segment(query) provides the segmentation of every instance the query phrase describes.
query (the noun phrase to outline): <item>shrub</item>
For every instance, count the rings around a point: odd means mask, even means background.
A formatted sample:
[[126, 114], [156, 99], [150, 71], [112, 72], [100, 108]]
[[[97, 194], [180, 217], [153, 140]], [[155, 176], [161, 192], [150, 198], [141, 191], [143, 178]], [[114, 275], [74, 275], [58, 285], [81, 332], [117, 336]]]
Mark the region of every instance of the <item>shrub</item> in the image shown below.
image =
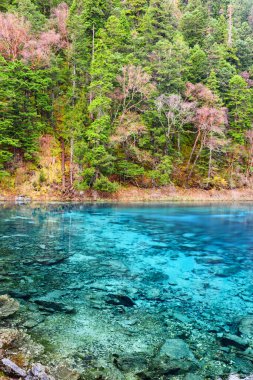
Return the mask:
[[91, 186], [94, 180], [95, 176], [95, 168], [91, 167], [89, 168], [87, 168], [83, 170], [82, 175], [84, 182], [88, 185], [86, 186]]
[[41, 184], [46, 182], [46, 177], [44, 171], [40, 171], [39, 178], [39, 182], [40, 186]]
[[118, 183], [114, 182], [112, 182], [106, 177], [102, 176], [96, 180], [93, 187], [96, 190], [104, 192], [111, 193], [116, 192], [119, 188], [119, 187]]
[[81, 181], [83, 182], [76, 182], [74, 185], [75, 189], [79, 191], [84, 191], [89, 189], [89, 186], [86, 181]]
[[164, 157], [156, 168], [157, 169], [149, 171], [148, 176], [148, 177], [152, 179], [153, 183], [157, 186], [163, 186], [167, 185], [171, 183], [171, 179], [170, 179], [172, 171], [173, 166], [172, 161], [170, 157]]
[[206, 179], [203, 182], [205, 186], [206, 187], [218, 189], [218, 190], [228, 188], [228, 182], [222, 177], [217, 175], [212, 178]]
[[128, 180], [135, 179], [144, 175], [146, 173], [145, 172], [144, 168], [136, 164], [129, 161], [122, 161], [118, 163], [117, 168], [117, 174], [119, 174], [123, 179], [124, 180]]

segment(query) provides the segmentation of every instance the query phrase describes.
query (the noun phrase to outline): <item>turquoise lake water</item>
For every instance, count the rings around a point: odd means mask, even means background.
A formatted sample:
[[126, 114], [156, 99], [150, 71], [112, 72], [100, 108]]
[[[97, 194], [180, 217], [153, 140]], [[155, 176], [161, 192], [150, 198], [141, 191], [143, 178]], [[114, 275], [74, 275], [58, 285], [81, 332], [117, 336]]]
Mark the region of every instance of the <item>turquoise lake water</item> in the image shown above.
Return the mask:
[[45, 346], [44, 360], [50, 362], [65, 361], [87, 375], [86, 379], [140, 379], [144, 380], [163, 379], [227, 379], [230, 373], [249, 375], [253, 370], [253, 204], [225, 205], [106, 205], [57, 204], [37, 206], [0, 205], [0, 294], [8, 294], [21, 303], [20, 311], [11, 318], [0, 322], [1, 327], [15, 326], [26, 331]]

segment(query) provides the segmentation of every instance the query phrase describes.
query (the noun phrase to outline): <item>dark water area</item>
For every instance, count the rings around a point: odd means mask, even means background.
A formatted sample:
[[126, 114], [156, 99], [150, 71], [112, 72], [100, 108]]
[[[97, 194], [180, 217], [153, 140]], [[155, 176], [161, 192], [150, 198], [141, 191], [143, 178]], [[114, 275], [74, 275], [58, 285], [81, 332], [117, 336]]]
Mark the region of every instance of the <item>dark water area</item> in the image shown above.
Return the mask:
[[15, 327], [26, 330], [34, 339], [45, 346], [44, 361], [66, 361], [81, 372], [86, 373], [87, 379], [133, 380], [172, 379], [227, 379], [232, 372], [245, 376], [253, 372], [253, 204], [225, 205], [115, 205], [51, 204], [38, 206], [12, 205], [0, 205], [0, 294], [7, 294], [20, 302], [20, 310], [9, 319], [0, 320], [0, 327]]

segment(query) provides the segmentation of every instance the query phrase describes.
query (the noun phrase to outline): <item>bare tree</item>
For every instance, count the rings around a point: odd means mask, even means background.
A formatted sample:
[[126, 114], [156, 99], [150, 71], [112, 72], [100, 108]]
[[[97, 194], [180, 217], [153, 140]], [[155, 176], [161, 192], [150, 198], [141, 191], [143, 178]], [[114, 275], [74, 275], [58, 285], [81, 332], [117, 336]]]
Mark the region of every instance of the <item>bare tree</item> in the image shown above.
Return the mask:
[[[196, 154], [189, 173], [188, 180], [191, 176], [193, 171], [204, 147], [209, 147], [209, 165], [208, 176], [211, 176], [212, 160], [212, 153], [215, 148], [219, 145], [218, 140], [220, 137], [224, 137], [224, 128], [227, 122], [227, 117], [226, 108], [218, 109], [211, 107], [205, 106], [198, 109], [195, 116], [194, 121], [194, 125], [197, 130], [197, 134], [194, 143], [187, 166], [187, 169], [189, 169], [192, 159], [196, 151], [199, 142], [199, 148]], [[223, 142], [220, 142], [220, 145], [223, 145]]]
[[135, 146], [138, 141], [143, 135], [147, 133], [147, 129], [146, 127], [141, 120], [140, 115], [137, 113], [133, 112], [129, 112], [124, 115], [124, 117], [121, 123], [116, 129], [115, 133], [113, 134], [111, 138], [111, 142], [114, 143], [122, 145], [122, 146], [130, 144]]
[[[187, 102], [183, 100], [181, 96], [176, 94], [173, 94], [169, 96], [163, 95], [159, 96], [156, 100], [156, 105], [158, 112], [166, 117], [167, 123], [166, 128], [164, 125], [166, 139], [167, 143], [167, 150], [170, 140], [172, 134], [177, 134], [177, 145], [179, 153], [181, 148], [180, 138], [183, 130], [183, 126], [191, 122], [193, 117], [196, 104], [195, 102]], [[163, 123], [161, 118], [161, 122], [163, 126]]]
[[120, 85], [120, 87], [116, 89], [112, 97], [120, 102], [119, 107], [118, 113], [121, 109], [122, 112], [121, 117], [119, 122], [121, 123], [125, 116], [125, 114], [131, 111], [143, 112], [143, 107], [146, 101], [155, 89], [155, 85], [151, 81], [151, 76], [144, 71], [140, 66], [128, 65], [123, 67], [122, 74], [117, 77], [117, 80]]

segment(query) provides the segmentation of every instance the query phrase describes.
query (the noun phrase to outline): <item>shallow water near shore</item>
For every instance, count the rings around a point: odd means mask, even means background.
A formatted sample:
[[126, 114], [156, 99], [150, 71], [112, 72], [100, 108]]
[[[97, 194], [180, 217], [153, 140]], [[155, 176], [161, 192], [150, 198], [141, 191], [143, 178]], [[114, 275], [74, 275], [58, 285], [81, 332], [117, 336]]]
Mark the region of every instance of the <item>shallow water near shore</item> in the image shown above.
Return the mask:
[[[209, 379], [226, 378], [231, 372], [246, 375], [253, 373], [253, 248], [253, 203], [237, 205], [103, 205], [62, 204], [36, 206], [14, 205], [0, 205], [0, 292], [19, 300], [21, 308], [12, 318], [0, 320], [0, 327], [17, 327], [25, 330], [36, 340], [46, 346], [43, 360], [49, 363], [65, 361], [92, 379]], [[185, 351], [185, 357], [172, 351], [170, 345], [175, 348], [177, 344]]]

